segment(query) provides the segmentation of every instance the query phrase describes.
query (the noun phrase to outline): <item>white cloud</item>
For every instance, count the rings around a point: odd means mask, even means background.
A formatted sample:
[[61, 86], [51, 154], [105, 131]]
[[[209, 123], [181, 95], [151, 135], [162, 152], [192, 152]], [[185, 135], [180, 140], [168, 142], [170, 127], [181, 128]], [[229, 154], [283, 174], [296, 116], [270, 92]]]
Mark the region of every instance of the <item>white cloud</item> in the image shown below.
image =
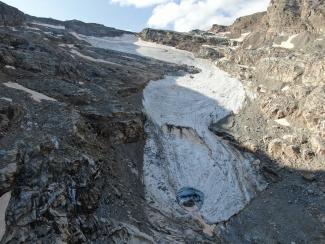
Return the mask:
[[214, 24], [230, 25], [236, 18], [257, 12], [265, 11], [271, 0], [110, 0], [121, 5], [132, 5], [138, 7], [142, 7], [155, 6], [151, 16], [148, 21], [148, 26], [155, 28], [165, 28], [170, 27], [178, 31], [188, 31], [194, 29], [207, 29]]
[[166, 3], [164, 2], [168, 2], [171, 0], [111, 0], [112, 3], [114, 3], [118, 4], [122, 6], [133, 6], [141, 8], [142, 7], [146, 7], [153, 6], [159, 4]]

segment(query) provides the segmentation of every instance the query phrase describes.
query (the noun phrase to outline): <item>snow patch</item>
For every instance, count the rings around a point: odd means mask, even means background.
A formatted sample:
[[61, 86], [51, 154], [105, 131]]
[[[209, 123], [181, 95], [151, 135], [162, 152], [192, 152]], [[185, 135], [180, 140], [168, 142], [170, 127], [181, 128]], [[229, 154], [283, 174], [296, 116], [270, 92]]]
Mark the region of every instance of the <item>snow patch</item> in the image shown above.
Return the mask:
[[11, 99], [12, 98], [0, 97], [0, 99], [10, 102], [14, 101]]
[[297, 34], [290, 36], [287, 41], [281, 42], [281, 44], [280, 45], [273, 43], [273, 47], [277, 47], [289, 49], [293, 49], [295, 46], [292, 42], [292, 40], [298, 36], [300, 34]]
[[23, 86], [17, 83], [12, 82], [8, 82], [6, 83], [2, 83], [6, 86], [10, 88], [11, 88], [27, 92], [29, 94], [30, 94], [32, 99], [38, 102], [41, 102], [43, 100], [53, 101], [57, 101], [57, 100], [47, 96], [41, 93], [34, 91]]
[[37, 31], [41, 31], [41, 29], [35, 27], [25, 26], [26, 29]]
[[242, 42], [246, 39], [246, 37], [252, 32], [249, 32], [241, 34], [241, 36], [239, 38], [235, 39], [230, 39], [231, 41]]
[[79, 34], [75, 33], [77, 32], [69, 32], [71, 35], [75, 37], [79, 40], [83, 40], [83, 38], [81, 36], [83, 35]]
[[62, 43], [57, 46], [61, 47], [74, 48], [74, 44], [64, 44]]
[[7, 207], [11, 198], [11, 192], [8, 192], [4, 194], [0, 197], [0, 241], [1, 241], [5, 233], [6, 229], [6, 222], [5, 220]]
[[13, 66], [7, 65], [5, 65], [5, 68], [15, 70], [17, 69]]
[[42, 26], [49, 28], [61, 30], [65, 30], [65, 26], [58, 25], [54, 25], [48, 24], [37, 22], [32, 22], [32, 24]]
[[290, 87], [288, 86], [286, 86], [282, 88], [281, 91], [286, 91], [290, 90]]
[[275, 120], [275, 122], [283, 126], [288, 127], [290, 126], [290, 124], [287, 120], [287, 119], [284, 118], [282, 119]]

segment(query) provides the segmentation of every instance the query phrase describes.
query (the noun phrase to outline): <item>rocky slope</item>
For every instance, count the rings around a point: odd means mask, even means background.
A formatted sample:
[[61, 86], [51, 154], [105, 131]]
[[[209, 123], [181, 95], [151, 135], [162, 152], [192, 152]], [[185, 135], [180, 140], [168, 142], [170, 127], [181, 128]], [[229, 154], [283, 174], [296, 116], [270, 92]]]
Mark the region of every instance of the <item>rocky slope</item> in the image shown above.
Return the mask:
[[[180, 66], [134, 55], [96, 48], [75, 37], [75, 32], [97, 36], [118, 36], [127, 32], [92, 24], [86, 24], [76, 21], [62, 22], [51, 20], [32, 18], [6, 5], [1, 3], [1, 14], [5, 26], [0, 27], [0, 153], [1, 231], [2, 243], [89, 243], [93, 242], [112, 243], [153, 243], [152, 230], [159, 232], [159, 227], [151, 226], [144, 211], [147, 207], [144, 198], [142, 178], [142, 162], [144, 142], [144, 116], [142, 112], [142, 91], [148, 81], [160, 79], [167, 74], [176, 74], [189, 69], [185, 66]], [[175, 222], [174, 230], [180, 228]], [[22, 16], [20, 22], [17, 16]]]
[[[264, 169], [264, 174], [272, 183], [260, 199], [254, 200], [252, 204], [227, 224], [225, 239], [233, 243], [274, 243], [278, 241], [286, 243], [292, 241], [296, 243], [324, 243], [324, 231], [319, 230], [308, 232], [315, 224], [324, 228], [324, 213], [323, 203], [324, 199], [325, 139], [325, 99], [324, 95], [325, 81], [325, 36], [323, 30], [325, 23], [324, 1], [304, 1], [278, 0], [272, 2], [266, 12], [240, 18], [228, 27], [216, 25], [209, 31], [174, 35], [170, 37], [170, 32], [151, 30], [145, 30], [141, 33], [142, 39], [156, 41], [194, 52], [196, 56], [209, 59], [219, 67], [241, 80], [245, 86], [248, 96], [245, 108], [238, 114], [229, 117], [210, 127], [216, 134], [240, 148], [253, 152], [260, 157], [259, 161]], [[198, 35], [203, 39], [224, 39], [215, 46], [207, 41], [192, 43]], [[291, 218], [292, 214], [303, 219], [304, 224]], [[295, 237], [291, 233], [306, 233]], [[278, 207], [283, 208], [278, 216]], [[274, 202], [267, 204], [263, 203], [261, 199], [267, 202]], [[262, 234], [266, 232], [270, 232], [266, 237]], [[240, 223], [244, 223], [248, 227], [243, 227]]]
[[325, 71], [324, 0], [277, 0], [272, 2], [267, 12], [240, 18], [230, 27], [215, 25], [209, 32], [197, 30], [187, 33], [147, 29], [138, 35], [146, 40], [190, 51], [200, 58], [208, 59], [242, 81], [248, 95], [245, 107], [237, 114], [230, 115], [210, 128], [224, 143], [235, 148], [239, 154], [256, 155], [254, 164], [260, 168], [270, 186], [236, 216], [216, 226], [212, 237], [203, 234], [200, 222], [190, 218], [171, 218], [154, 208], [146, 201], [143, 180], [143, 152], [146, 137], [144, 127], [146, 119], [143, 113], [142, 92], [150, 80], [159, 80], [168, 75], [178, 75], [199, 71], [185, 65], [178, 65], [129, 53], [102, 48], [101, 38], [113, 38], [132, 33], [94, 24], [86, 24], [79, 21], [60, 21], [29, 16], [0, 2], [0, 176], [0, 231], [1, 243], [325, 243], [325, 227], [325, 155]]
[[[259, 107], [267, 119], [279, 122], [287, 121], [284, 126], [291, 130], [291, 143], [284, 139], [274, 138], [270, 141], [266, 141], [270, 156], [282, 160], [289, 166], [303, 168], [307, 170], [320, 170], [324, 168], [325, 147], [324, 120], [325, 116], [324, 97], [325, 65], [324, 51], [325, 47], [324, 34], [322, 28], [325, 22], [325, 3], [321, 1], [273, 1], [270, 6], [266, 15], [261, 18], [261, 26], [249, 34], [243, 41], [241, 46], [237, 48], [234, 52], [223, 60], [219, 60], [218, 65], [246, 80], [249, 87], [257, 91]], [[288, 155], [285, 148], [289, 146], [297, 148], [296, 153]], [[275, 139], [281, 144], [280, 151], [274, 148]], [[297, 139], [301, 136], [305, 139]]]

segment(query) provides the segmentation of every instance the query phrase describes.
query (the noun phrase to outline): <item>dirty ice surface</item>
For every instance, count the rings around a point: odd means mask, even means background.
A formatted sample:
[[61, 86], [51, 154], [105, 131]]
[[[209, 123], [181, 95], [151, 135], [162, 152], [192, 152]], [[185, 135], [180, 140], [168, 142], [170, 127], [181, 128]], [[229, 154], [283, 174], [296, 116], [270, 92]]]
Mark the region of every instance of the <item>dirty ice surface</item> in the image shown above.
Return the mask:
[[194, 216], [183, 206], [179, 206], [176, 200], [176, 195], [179, 190], [185, 187], [190, 187], [198, 190], [204, 194], [204, 201], [198, 213], [205, 221], [211, 224], [228, 219], [242, 209], [256, 195], [257, 191], [264, 189], [265, 185], [262, 180], [251, 165], [252, 160], [249, 155], [244, 155], [228, 145], [210, 131], [208, 127], [211, 123], [216, 122], [232, 112], [237, 112], [242, 106], [245, 100], [245, 91], [241, 83], [216, 67], [213, 63], [206, 60], [195, 58], [192, 53], [165, 46], [143, 41], [132, 35], [125, 35], [121, 37], [105, 38], [89, 37], [78, 35], [78, 38], [85, 40], [94, 46], [153, 58], [174, 63], [194, 66], [202, 71], [197, 74], [185, 74], [181, 76], [168, 76], [161, 80], [150, 82], [145, 89], [143, 102], [145, 111], [149, 119], [146, 125], [147, 138], [144, 159], [144, 178], [147, 199], [152, 205], [160, 210], [173, 216]]

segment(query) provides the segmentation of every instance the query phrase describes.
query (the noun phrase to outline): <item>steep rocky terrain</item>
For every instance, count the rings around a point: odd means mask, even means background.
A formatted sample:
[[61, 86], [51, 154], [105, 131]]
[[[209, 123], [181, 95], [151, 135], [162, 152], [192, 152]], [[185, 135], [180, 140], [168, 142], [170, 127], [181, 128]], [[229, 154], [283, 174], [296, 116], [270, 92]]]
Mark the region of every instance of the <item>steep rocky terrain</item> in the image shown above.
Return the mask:
[[[193, 52], [197, 58], [209, 59], [217, 66], [243, 82], [247, 96], [245, 106], [238, 113], [230, 115], [208, 128], [239, 155], [249, 155], [254, 158], [254, 165], [260, 167], [269, 187], [262, 192], [243, 210], [228, 220], [217, 224], [211, 236], [202, 232], [202, 223], [196, 219], [172, 217], [152, 207], [145, 198], [143, 159], [146, 138], [145, 129], [146, 116], [143, 112], [143, 92], [149, 81], [160, 80], [167, 75], [180, 76], [186, 73], [199, 73], [197, 69], [187, 65], [179, 65], [142, 56], [113, 47], [115, 38], [135, 34], [96, 24], [88, 24], [78, 21], [60, 21], [29, 16], [0, 2], [0, 182], [0, 243], [325, 243], [325, 36], [325, 4], [323, 0], [273, 0], [266, 12], [240, 18], [231, 26], [215, 26], [209, 31], [195, 30], [189, 33], [146, 29], [139, 34], [141, 39]], [[103, 44], [107, 38], [112, 38], [111, 48]]]
[[[215, 133], [237, 147], [259, 154], [259, 162], [264, 170], [264, 175], [272, 182], [264, 193], [242, 212], [226, 224], [225, 238], [232, 243], [291, 243], [324, 243], [324, 218], [325, 120], [325, 99], [324, 95], [325, 81], [325, 39], [324, 30], [325, 22], [324, 1], [300, 1], [278, 0], [272, 2], [266, 12], [240, 18], [230, 26], [214, 25], [210, 31], [190, 33], [171, 36], [170, 32], [147, 29], [140, 34], [142, 38], [173, 46], [194, 52], [197, 57], [209, 59], [219, 67], [241, 80], [245, 86], [248, 96], [245, 108], [239, 113], [229, 117], [210, 127]], [[222, 38], [224, 40], [215, 45], [206, 40]], [[192, 43], [199, 35], [203, 41]], [[322, 229], [314, 228], [319, 225]]]
[[101, 36], [118, 36], [127, 32], [92, 24], [88, 25], [77, 21], [62, 22], [28, 17], [17, 10], [1, 3], [1, 15], [5, 25], [0, 28], [1, 45], [0, 50], [0, 124], [1, 216], [6, 216], [6, 222], [1, 222], [2, 243], [88, 243], [94, 241], [108, 243], [153, 243], [153, 238], [144, 233], [150, 233], [152, 228], [144, 212], [145, 206], [142, 178], [142, 163], [144, 140], [143, 122], [145, 118], [142, 112], [142, 90], [148, 81], [160, 79], [167, 74], [175, 74], [189, 69], [185, 66], [180, 66], [138, 56], [113, 51], [94, 48], [87, 43], [76, 38], [73, 32]]

